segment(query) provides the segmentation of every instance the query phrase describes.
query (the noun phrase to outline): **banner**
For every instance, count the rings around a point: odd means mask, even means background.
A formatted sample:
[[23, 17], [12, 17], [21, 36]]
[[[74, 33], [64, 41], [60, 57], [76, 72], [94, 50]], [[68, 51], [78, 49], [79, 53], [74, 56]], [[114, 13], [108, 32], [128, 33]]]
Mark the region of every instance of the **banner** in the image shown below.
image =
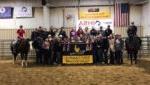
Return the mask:
[[29, 18], [27, 17], [33, 17], [32, 8], [33, 7], [27, 6], [24, 6], [20, 7], [16, 7], [15, 9], [16, 17], [20, 18], [22, 17], [26, 18], [25, 17]]
[[63, 64], [92, 64], [93, 62], [93, 56], [91, 55], [71, 55], [69, 56], [63, 56]]
[[103, 27], [105, 30], [109, 24], [112, 30], [114, 29], [113, 22], [113, 20], [111, 19], [105, 19], [103, 20], [78, 20], [77, 25], [76, 24], [77, 29], [76, 29], [77, 31], [79, 27], [82, 27], [83, 31], [85, 28], [86, 27], [90, 28], [89, 29], [90, 31], [93, 26], [96, 30], [99, 30], [100, 26], [104, 26]]
[[81, 10], [79, 14], [79, 19], [84, 20], [89, 20], [102, 19], [107, 19], [111, 18], [111, 14], [109, 8], [107, 7], [103, 8], [105, 7], [101, 8], [90, 8], [86, 10]]
[[72, 14], [68, 14], [65, 16], [66, 26], [67, 27], [74, 27], [75, 25], [75, 16]]
[[0, 19], [2, 19], [13, 18], [13, 8], [11, 7], [0, 7]]

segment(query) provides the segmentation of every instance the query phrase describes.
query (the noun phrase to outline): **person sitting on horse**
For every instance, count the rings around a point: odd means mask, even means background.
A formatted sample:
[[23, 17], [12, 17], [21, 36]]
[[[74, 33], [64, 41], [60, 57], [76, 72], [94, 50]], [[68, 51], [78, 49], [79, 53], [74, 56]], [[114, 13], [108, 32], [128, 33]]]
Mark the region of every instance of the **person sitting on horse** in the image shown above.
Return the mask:
[[128, 36], [131, 37], [136, 36], [137, 30], [137, 26], [134, 25], [134, 21], [133, 23], [132, 21], [131, 26], [130, 25], [127, 31]]
[[17, 45], [19, 45], [19, 44], [24, 38], [25, 30], [24, 30], [22, 25], [20, 25], [19, 29], [17, 31]]
[[23, 39], [24, 38], [25, 30], [24, 30], [22, 25], [21, 24], [18, 30], [17, 29], [17, 34], [19, 39]]

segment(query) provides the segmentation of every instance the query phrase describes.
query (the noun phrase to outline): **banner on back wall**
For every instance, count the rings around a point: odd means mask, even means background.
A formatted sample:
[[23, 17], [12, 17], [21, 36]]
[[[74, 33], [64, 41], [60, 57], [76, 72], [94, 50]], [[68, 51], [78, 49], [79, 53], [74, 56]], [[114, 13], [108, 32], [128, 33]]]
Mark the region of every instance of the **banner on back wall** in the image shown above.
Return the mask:
[[0, 19], [4, 19], [13, 18], [13, 8], [11, 7], [0, 7]]
[[85, 20], [89, 20], [102, 19], [107, 19], [111, 18], [111, 14], [109, 8], [110, 7], [103, 7], [99, 8], [91, 8], [84, 10], [80, 10], [79, 17], [80, 19]]
[[107, 19], [103, 20], [78, 20], [76, 27], [78, 29], [80, 27], [82, 27], [83, 31], [86, 27], [88, 27], [90, 31], [93, 26], [96, 30], [99, 30], [100, 26], [104, 26], [103, 27], [105, 30], [109, 24], [110, 25], [112, 30], [114, 29], [113, 22], [113, 20], [111, 19]]
[[27, 6], [24, 6], [20, 7], [15, 7], [15, 11], [16, 15], [15, 13], [16, 17], [21, 18], [26, 18], [33, 17], [32, 8], [33, 7]]

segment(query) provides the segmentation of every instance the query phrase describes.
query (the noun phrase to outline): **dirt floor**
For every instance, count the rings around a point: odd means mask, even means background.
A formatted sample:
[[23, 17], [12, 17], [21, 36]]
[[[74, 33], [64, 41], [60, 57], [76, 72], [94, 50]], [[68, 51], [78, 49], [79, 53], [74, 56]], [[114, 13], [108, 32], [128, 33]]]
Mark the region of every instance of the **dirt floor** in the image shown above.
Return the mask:
[[120, 65], [100, 65], [72, 66], [39, 66], [32, 63], [31, 62], [28, 68], [22, 68], [19, 64], [13, 65], [11, 61], [9, 60], [0, 60], [0, 85], [150, 85], [150, 61], [148, 60], [140, 60], [140, 62], [136, 65], [130, 65], [129, 62], [127, 62], [123, 65], [119, 66]]

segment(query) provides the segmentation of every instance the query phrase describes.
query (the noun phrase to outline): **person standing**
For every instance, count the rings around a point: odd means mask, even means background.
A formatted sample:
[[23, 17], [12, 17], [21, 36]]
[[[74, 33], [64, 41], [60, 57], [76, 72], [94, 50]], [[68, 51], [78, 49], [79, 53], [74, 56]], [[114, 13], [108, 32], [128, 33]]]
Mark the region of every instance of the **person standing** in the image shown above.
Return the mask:
[[95, 36], [97, 35], [97, 31], [93, 26], [92, 29], [90, 31], [90, 35]]
[[36, 27], [35, 30], [32, 32], [31, 37], [32, 42], [33, 41], [39, 36], [38, 29]]
[[53, 28], [50, 28], [49, 30], [49, 34], [53, 37], [55, 37], [56, 33], [54, 32]]
[[114, 64], [115, 60], [114, 62], [115, 58], [115, 54], [114, 56], [115, 51], [114, 46], [114, 41], [115, 43], [114, 36], [112, 35], [110, 35], [108, 39], [109, 39], [109, 52], [110, 56], [109, 54], [110, 58], [109, 64], [110, 62], [110, 64]]
[[63, 36], [62, 37], [63, 40], [66, 36], [67, 38], [67, 35], [64, 29], [64, 27], [59, 28], [61, 29], [59, 33], [59, 36]]
[[83, 31], [82, 27], [79, 27], [78, 31], [77, 32], [77, 36], [80, 37], [82, 35], [84, 35], [84, 31]]
[[115, 48], [115, 58], [116, 64], [123, 64], [123, 55], [122, 57], [123, 52], [122, 51], [124, 46], [124, 42], [121, 38], [121, 35], [116, 35], [115, 39], [116, 37], [114, 46]]
[[102, 35], [98, 35], [100, 36], [97, 36], [96, 47], [96, 59], [97, 63], [98, 63], [102, 64], [103, 60], [103, 56], [104, 48], [104, 44], [103, 40]]
[[110, 25], [108, 25], [106, 30], [105, 31], [105, 36], [107, 37], [112, 34], [112, 30], [110, 29]]
[[51, 56], [50, 51], [50, 43], [47, 37], [43, 43], [43, 55], [44, 59], [43, 57], [44, 63], [45, 64], [49, 64], [50, 58], [50, 54]]
[[104, 31], [102, 26], [100, 26], [100, 31], [99, 29], [98, 34], [102, 34], [100, 35], [104, 36]]
[[54, 40], [53, 49], [54, 52], [53, 57], [53, 64], [61, 64], [62, 60], [61, 62], [62, 56], [63, 46], [61, 42], [61, 38], [57, 38]]
[[105, 64], [108, 64], [108, 53], [109, 45], [109, 41], [107, 37], [103, 37], [104, 46], [104, 50], [103, 54], [104, 56], [104, 60]]

